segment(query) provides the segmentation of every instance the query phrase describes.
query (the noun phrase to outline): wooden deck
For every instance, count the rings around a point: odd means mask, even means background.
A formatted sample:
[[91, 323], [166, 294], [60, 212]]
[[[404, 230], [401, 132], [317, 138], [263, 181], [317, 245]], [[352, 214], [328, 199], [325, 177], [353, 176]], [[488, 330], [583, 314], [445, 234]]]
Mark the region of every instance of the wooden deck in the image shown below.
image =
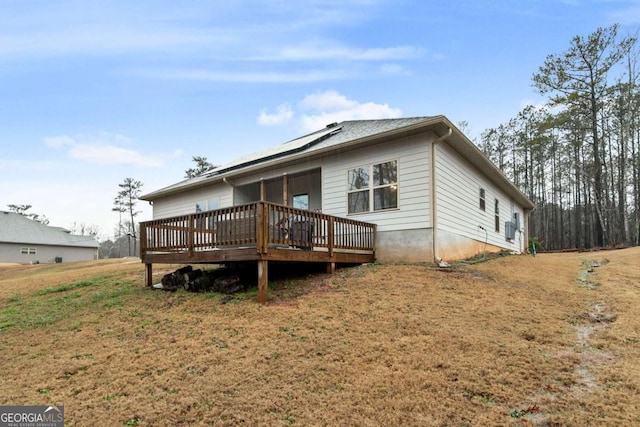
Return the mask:
[[140, 223], [141, 259], [146, 266], [146, 285], [152, 286], [152, 263], [185, 264], [222, 263], [245, 261], [256, 261], [258, 266], [258, 300], [263, 304], [267, 299], [269, 261], [302, 262], [322, 262], [327, 264], [327, 271], [333, 273], [336, 263], [366, 263], [375, 261], [375, 245], [376, 225], [353, 220], [266, 202], [258, 202], [244, 205], [176, 217], [154, 220]]

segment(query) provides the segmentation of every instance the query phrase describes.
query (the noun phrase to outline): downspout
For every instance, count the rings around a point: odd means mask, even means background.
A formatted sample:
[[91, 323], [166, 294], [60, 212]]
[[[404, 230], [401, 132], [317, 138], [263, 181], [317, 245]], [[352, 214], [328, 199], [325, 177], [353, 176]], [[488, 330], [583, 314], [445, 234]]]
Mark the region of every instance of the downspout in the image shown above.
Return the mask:
[[433, 262], [439, 262], [438, 249], [438, 234], [437, 211], [436, 180], [436, 145], [452, 135], [452, 128], [449, 127], [447, 133], [433, 141], [431, 147], [431, 163], [430, 167], [431, 177], [431, 189], [430, 193], [431, 197], [430, 204], [430, 208], [432, 231], [432, 242]]
[[527, 211], [528, 210], [523, 209], [523, 221], [522, 225], [523, 229], [522, 230], [521, 235], [525, 235], [524, 236], [523, 248], [522, 253], [526, 254], [529, 250], [529, 236], [528, 229], [529, 215], [531, 212], [531, 210]]
[[222, 179], [224, 183], [228, 185], [232, 188], [231, 195], [232, 205], [235, 198], [235, 185], [227, 180], [227, 177], [223, 177]]

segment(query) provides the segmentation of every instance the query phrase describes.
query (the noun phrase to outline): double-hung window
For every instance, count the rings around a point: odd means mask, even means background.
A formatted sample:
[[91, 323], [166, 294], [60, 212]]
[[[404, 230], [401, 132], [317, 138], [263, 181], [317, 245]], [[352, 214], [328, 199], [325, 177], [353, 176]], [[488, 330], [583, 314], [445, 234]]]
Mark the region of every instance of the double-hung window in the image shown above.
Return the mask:
[[195, 212], [197, 213], [206, 211], [210, 210], [214, 210], [219, 208], [219, 199], [217, 198], [213, 198], [208, 200], [203, 200], [196, 202], [195, 207]]
[[393, 209], [398, 207], [398, 199], [397, 160], [380, 163], [353, 168], [348, 171], [348, 214], [364, 212], [377, 211], [389, 209]]

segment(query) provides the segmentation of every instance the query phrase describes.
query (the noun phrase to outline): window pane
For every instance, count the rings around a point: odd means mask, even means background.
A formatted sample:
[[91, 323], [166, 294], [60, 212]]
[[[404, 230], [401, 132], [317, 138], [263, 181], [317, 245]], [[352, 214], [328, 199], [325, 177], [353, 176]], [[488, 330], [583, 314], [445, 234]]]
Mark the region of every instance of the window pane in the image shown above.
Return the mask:
[[392, 184], [397, 182], [397, 162], [395, 161], [388, 162], [379, 164], [373, 166], [374, 182], [375, 186]]
[[302, 194], [298, 195], [294, 195], [293, 198], [293, 206], [294, 208], [305, 209], [305, 210], [309, 208], [309, 195], [307, 194]]
[[219, 199], [217, 198], [213, 198], [215, 199], [209, 199], [207, 202], [208, 211], [209, 210], [214, 210], [219, 208]]
[[348, 195], [348, 213], [352, 213], [365, 212], [369, 211], [369, 190], [365, 191], [362, 191], [350, 193]]
[[381, 210], [386, 209], [397, 208], [397, 186], [390, 186], [386, 187], [374, 189], [374, 210]]
[[481, 187], [479, 194], [479, 205], [480, 209], [484, 211], [485, 209], [485, 190], [482, 188]]
[[196, 213], [206, 211], [206, 201], [200, 201], [195, 204], [195, 211]]
[[348, 171], [348, 191], [363, 189], [369, 187], [369, 168], [364, 167], [353, 169]]

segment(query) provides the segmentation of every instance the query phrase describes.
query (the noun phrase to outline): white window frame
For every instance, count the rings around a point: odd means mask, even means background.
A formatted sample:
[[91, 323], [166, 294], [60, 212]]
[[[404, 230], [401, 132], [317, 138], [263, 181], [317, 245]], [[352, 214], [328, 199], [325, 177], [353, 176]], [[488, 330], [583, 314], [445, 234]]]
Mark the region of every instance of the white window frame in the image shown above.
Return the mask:
[[31, 255], [35, 255], [37, 254], [37, 250], [36, 248], [28, 247], [21, 247], [20, 249], [20, 253], [23, 254]]
[[[292, 206], [295, 208], [303, 209], [308, 210], [310, 205], [310, 198], [309, 193], [302, 193], [298, 194], [294, 194], [292, 197]], [[297, 205], [299, 200], [306, 198], [306, 207], [298, 206]]]
[[212, 197], [214, 198], [202, 199], [195, 202], [194, 212], [196, 213], [213, 210], [218, 209], [220, 205], [220, 197]]
[[[347, 215], [353, 215], [365, 213], [381, 212], [399, 209], [399, 194], [398, 190], [399, 182], [399, 162], [398, 159], [383, 161], [362, 165], [347, 169]], [[376, 185], [373, 180], [375, 167], [388, 163], [395, 163], [395, 182], [388, 182], [390, 183]], [[375, 198], [376, 190], [384, 189], [389, 188], [395, 191], [395, 206], [375, 209]], [[366, 193], [368, 197], [368, 208], [365, 210], [351, 212], [350, 195], [358, 193]], [[367, 181], [365, 186], [358, 188], [351, 188], [350, 176], [352, 171], [363, 170], [368, 173]]]

